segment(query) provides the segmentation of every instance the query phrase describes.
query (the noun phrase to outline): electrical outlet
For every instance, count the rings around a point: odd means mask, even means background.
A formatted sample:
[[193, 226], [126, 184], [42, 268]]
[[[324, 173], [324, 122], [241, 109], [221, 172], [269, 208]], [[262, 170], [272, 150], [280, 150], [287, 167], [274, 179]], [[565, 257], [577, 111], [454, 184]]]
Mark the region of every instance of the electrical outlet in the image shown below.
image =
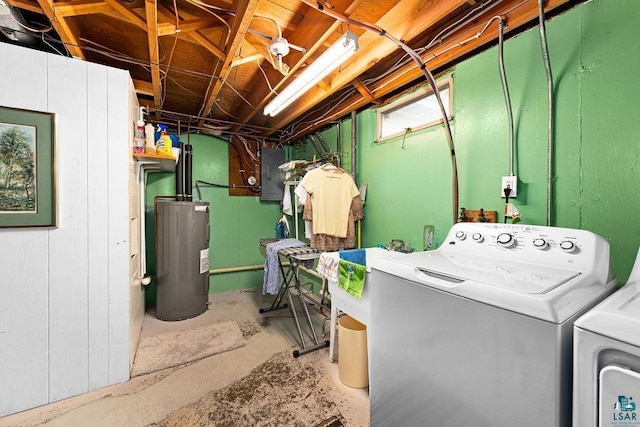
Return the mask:
[[517, 177], [515, 176], [503, 176], [502, 179], [502, 183], [500, 191], [501, 191], [501, 197], [505, 199], [504, 189], [506, 188], [510, 188], [511, 192], [509, 196], [510, 200], [512, 198], [516, 198], [517, 194]]

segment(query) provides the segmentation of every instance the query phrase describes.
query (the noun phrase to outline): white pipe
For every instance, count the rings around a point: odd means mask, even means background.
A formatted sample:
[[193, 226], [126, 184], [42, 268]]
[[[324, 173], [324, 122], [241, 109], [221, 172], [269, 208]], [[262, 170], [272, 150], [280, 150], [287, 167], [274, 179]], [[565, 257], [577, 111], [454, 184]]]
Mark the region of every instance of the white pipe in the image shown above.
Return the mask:
[[257, 264], [255, 265], [244, 266], [234, 267], [221, 268], [215, 269], [211, 269], [209, 270], [209, 274], [215, 274], [235, 272], [255, 270], [264, 268], [264, 264]]
[[355, 110], [351, 112], [351, 171], [353, 179], [357, 182], [357, 125], [356, 123], [357, 119], [357, 115]]
[[140, 279], [145, 278], [146, 272], [146, 214], [145, 210], [146, 204], [146, 173], [152, 170], [156, 170], [160, 169], [156, 162], [150, 161], [142, 161], [136, 160], [136, 175], [138, 183], [139, 199], [139, 264], [139, 271], [138, 275]]
[[[229, 273], [262, 269], [264, 268], [264, 264], [258, 264], [254, 265], [222, 268], [216, 269], [210, 269], [209, 272], [210, 275], [215, 274]], [[316, 271], [308, 268], [303, 265], [299, 265], [298, 268], [302, 270], [311, 275], [321, 279], [321, 290], [325, 289], [326, 283], [325, 284], [326, 279]], [[281, 266], [287, 266], [291, 264], [288, 262], [283, 262]]]
[[[234, 267], [230, 267], [215, 269], [210, 269], [208, 274], [216, 274], [236, 272], [255, 270], [264, 268], [264, 264], [255, 264], [257, 265], [242, 266]], [[287, 266], [291, 264], [288, 262], [281, 262], [281, 266]]]
[[299, 227], [299, 213], [298, 211], [299, 207], [298, 203], [298, 199], [295, 193], [295, 187], [301, 182], [296, 180], [288, 180], [284, 182], [284, 191], [287, 191], [287, 187], [290, 192], [292, 192], [291, 196], [293, 204], [293, 210], [292, 215], [294, 219], [295, 239], [299, 239], [298, 231]]
[[324, 279], [324, 277], [314, 270], [308, 268], [303, 265], [299, 265], [299, 269], [300, 269], [311, 275], [315, 276], [321, 279]]
[[296, 187], [295, 185], [291, 185], [290, 187], [285, 186], [285, 191], [289, 191], [292, 192], [291, 196], [293, 200], [293, 214], [294, 218], [295, 236], [296, 239], [299, 239], [299, 216], [300, 214], [298, 210], [299, 209], [298, 202], [298, 197], [295, 193], [295, 189]]
[[[215, 269], [210, 269], [208, 274], [217, 274], [235, 272], [247, 271], [260, 269], [264, 269], [264, 264], [257, 264], [255, 265], [243, 266], [235, 267], [231, 267]], [[306, 267], [302, 265], [299, 265], [299, 269], [304, 271], [309, 274], [324, 280], [324, 277], [314, 270]], [[288, 262], [281, 262], [281, 266], [287, 266], [291, 264]]]

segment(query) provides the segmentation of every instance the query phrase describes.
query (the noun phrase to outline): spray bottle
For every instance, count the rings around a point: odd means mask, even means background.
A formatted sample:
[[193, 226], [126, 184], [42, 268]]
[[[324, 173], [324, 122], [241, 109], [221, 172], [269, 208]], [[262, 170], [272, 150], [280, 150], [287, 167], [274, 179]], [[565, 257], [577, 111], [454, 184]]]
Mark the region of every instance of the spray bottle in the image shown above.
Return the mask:
[[137, 154], [142, 154], [145, 150], [145, 124], [143, 118], [144, 107], [139, 107], [138, 118], [134, 132], [134, 137], [133, 152]]
[[156, 143], [156, 153], [161, 155], [168, 156], [172, 156], [172, 142], [170, 137], [167, 131], [167, 126], [163, 124], [158, 124], [158, 130], [160, 133], [160, 137]]

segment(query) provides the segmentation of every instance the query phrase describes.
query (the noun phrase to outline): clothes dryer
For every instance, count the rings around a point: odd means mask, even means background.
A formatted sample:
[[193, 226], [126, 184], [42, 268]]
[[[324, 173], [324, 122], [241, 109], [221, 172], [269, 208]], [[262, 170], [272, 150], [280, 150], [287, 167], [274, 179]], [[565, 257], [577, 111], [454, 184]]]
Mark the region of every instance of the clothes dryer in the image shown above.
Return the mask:
[[640, 250], [631, 274], [625, 286], [576, 321], [574, 327], [574, 375], [573, 398], [573, 427], [640, 427], [640, 361]]

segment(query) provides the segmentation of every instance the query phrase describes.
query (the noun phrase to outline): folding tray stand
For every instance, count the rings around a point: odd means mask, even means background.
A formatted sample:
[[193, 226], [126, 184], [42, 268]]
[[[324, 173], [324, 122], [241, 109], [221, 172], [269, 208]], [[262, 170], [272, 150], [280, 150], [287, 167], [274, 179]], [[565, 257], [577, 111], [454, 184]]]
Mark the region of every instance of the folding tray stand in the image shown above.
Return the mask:
[[[319, 342], [301, 287], [298, 270], [300, 264], [319, 258], [320, 254], [317, 250], [308, 246], [291, 248], [283, 248], [278, 251], [279, 259], [279, 267], [283, 278], [279, 288], [278, 294], [270, 307], [265, 309], [261, 308], [258, 312], [263, 313], [284, 308], [290, 306], [300, 339], [301, 349], [293, 351], [293, 356], [296, 357], [322, 348], [329, 347], [330, 341]], [[313, 342], [313, 346], [307, 346], [294, 303], [290, 288], [295, 288], [297, 293], [312, 334]], [[271, 238], [264, 238], [259, 240], [262, 247], [266, 247], [270, 243], [277, 242], [279, 239]], [[281, 261], [281, 256], [289, 260], [286, 271]], [[289, 303], [282, 303], [285, 295], [287, 295]]]

